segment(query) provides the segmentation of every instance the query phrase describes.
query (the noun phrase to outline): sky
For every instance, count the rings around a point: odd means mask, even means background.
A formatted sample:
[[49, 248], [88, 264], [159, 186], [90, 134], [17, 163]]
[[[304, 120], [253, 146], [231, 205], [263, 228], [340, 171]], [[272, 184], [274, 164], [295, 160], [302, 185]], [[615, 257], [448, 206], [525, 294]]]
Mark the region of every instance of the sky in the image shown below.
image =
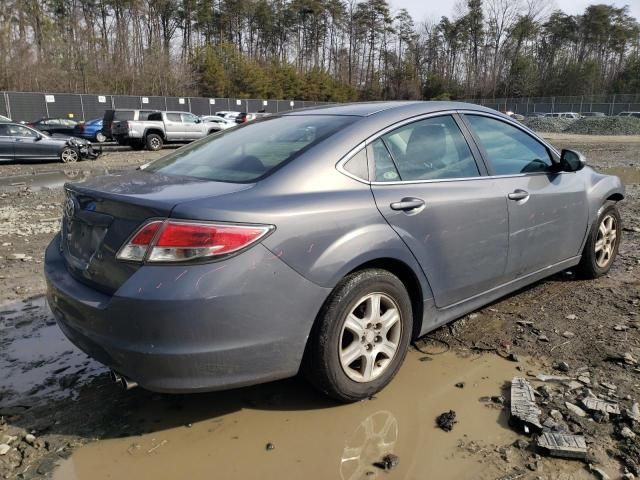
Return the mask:
[[[444, 15], [451, 16], [455, 4], [457, 0], [388, 0], [393, 10], [398, 10], [405, 7], [410, 13], [417, 24], [428, 18], [437, 21]], [[576, 14], [583, 13], [587, 5], [598, 3], [603, 3], [620, 7], [625, 5], [629, 5], [631, 15], [640, 21], [640, 0], [552, 0], [556, 7], [569, 14]]]

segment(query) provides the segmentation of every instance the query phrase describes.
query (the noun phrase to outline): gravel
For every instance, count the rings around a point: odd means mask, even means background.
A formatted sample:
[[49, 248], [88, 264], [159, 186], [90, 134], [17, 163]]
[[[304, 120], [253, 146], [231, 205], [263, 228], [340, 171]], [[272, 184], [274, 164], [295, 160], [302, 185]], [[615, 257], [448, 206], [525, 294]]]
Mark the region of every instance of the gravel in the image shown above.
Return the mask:
[[640, 135], [640, 119], [631, 117], [617, 117], [602, 117], [577, 119], [551, 118], [534, 118], [526, 119], [522, 122], [531, 129], [539, 132], [554, 133], [584, 134], [587, 135]]

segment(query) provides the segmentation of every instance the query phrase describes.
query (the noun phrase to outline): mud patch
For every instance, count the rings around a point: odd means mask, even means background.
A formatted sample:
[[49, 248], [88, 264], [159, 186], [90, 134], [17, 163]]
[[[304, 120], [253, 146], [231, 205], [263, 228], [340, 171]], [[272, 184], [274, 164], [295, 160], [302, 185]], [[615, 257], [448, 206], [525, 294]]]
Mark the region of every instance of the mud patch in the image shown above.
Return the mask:
[[[521, 436], [508, 427], [506, 409], [489, 407], [478, 399], [501, 394], [506, 384], [518, 371], [519, 366], [492, 354], [462, 356], [451, 352], [433, 357], [431, 362], [421, 362], [419, 353], [411, 351], [396, 379], [374, 399], [349, 405], [337, 405], [322, 398], [302, 381], [294, 380], [229, 392], [175, 397], [159, 396], [134, 414], [128, 422], [143, 424], [152, 431], [141, 435], [101, 441], [79, 449], [54, 472], [54, 479], [154, 478], [159, 479], [192, 478], [289, 478], [353, 480], [391, 475], [395, 478], [419, 478], [429, 471], [429, 478], [448, 479], [496, 478], [512, 472], [520, 452], [510, 446]], [[439, 413], [450, 409], [456, 410], [458, 423], [451, 433], [438, 430], [434, 420]], [[581, 464], [556, 461], [555, 470], [575, 473], [574, 478], [589, 478]], [[384, 472], [374, 466], [389, 454], [397, 455], [400, 461], [392, 472]], [[500, 460], [506, 450], [514, 459]], [[463, 381], [465, 388], [455, 387]]]
[[16, 302], [0, 306], [0, 407], [17, 405], [24, 406], [35, 406], [44, 399], [58, 399], [77, 396], [77, 389], [89, 379], [105, 369], [90, 359], [67, 340], [55, 323], [44, 297], [38, 297], [21, 302]]

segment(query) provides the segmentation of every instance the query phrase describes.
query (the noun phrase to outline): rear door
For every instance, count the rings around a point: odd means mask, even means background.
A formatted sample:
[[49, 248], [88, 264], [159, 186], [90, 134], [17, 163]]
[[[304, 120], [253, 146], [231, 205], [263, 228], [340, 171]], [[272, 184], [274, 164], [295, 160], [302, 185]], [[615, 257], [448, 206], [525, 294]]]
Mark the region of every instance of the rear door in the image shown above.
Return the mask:
[[11, 134], [9, 129], [9, 125], [5, 124], [0, 124], [0, 161], [12, 161], [14, 158], [14, 145], [15, 141]]
[[184, 124], [180, 113], [169, 112], [165, 114], [165, 121], [164, 121], [166, 137], [168, 141], [180, 140], [184, 140], [186, 135], [184, 128]]
[[378, 209], [407, 245], [422, 267], [431, 287], [438, 307], [448, 306], [483, 292], [503, 282], [506, 267], [508, 246], [508, 216], [506, 200], [491, 178], [483, 175], [486, 171], [470, 146], [455, 115], [446, 114], [415, 121], [391, 130], [369, 144], [367, 156], [371, 166], [372, 190]]
[[578, 173], [560, 172], [554, 163], [550, 149], [536, 138], [514, 124], [492, 116], [466, 113], [465, 118], [479, 146], [494, 183], [508, 202], [509, 216], [509, 247], [508, 278], [513, 279], [536, 271], [580, 254], [580, 248], [586, 231], [588, 219], [588, 207], [584, 182]]

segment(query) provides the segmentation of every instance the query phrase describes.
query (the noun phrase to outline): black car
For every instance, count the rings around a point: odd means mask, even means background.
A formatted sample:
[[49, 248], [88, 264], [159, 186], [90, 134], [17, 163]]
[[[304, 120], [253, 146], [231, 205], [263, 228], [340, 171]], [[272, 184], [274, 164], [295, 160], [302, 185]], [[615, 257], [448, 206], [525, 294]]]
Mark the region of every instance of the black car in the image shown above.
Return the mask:
[[52, 136], [21, 124], [11, 123], [0, 123], [0, 162], [30, 160], [55, 160], [70, 163], [85, 159], [95, 159], [98, 155], [93, 149], [89, 141], [73, 137], [61, 136]]
[[43, 118], [33, 122], [27, 123], [28, 126], [40, 131], [52, 134], [55, 133], [59, 134], [72, 135], [77, 122], [69, 119], [61, 118]]

